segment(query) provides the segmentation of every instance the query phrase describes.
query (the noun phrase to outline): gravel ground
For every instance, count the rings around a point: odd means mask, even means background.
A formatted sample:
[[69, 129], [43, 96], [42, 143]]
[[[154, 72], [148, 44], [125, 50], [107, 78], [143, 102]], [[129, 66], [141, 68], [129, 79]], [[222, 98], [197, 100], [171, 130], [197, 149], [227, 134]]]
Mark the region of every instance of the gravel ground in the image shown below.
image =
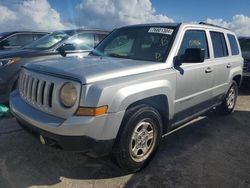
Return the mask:
[[30, 187], [82, 187], [150, 187], [193, 187], [234, 188], [239, 187], [246, 188], [250, 186], [250, 88], [240, 92], [235, 112], [229, 116], [219, 116], [213, 113], [198, 118], [191, 122], [189, 126], [175, 133], [164, 138], [155, 156], [148, 166], [140, 172], [126, 175], [107, 158], [93, 159], [82, 154], [63, 151], [58, 149], [41, 145], [35, 138], [21, 129], [16, 122], [14, 118], [9, 117], [0, 119], [0, 188], [4, 188], [15, 187], [19, 188]]

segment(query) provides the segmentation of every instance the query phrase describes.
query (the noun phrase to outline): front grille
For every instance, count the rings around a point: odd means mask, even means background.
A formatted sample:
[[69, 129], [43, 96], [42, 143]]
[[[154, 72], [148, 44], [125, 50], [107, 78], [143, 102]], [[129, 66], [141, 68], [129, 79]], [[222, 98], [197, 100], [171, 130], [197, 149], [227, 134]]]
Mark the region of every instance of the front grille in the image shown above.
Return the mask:
[[247, 73], [250, 72], [250, 60], [245, 60], [244, 63], [243, 72]]
[[54, 87], [54, 83], [36, 78], [22, 72], [19, 77], [19, 91], [22, 97], [26, 102], [31, 103], [40, 107], [47, 108], [52, 108], [52, 99]]
[[[23, 68], [19, 76], [19, 87], [18, 85], [20, 96], [26, 103], [30, 105], [36, 109], [51, 115], [66, 119], [74, 114], [78, 107], [80, 98], [81, 89], [81, 85], [79, 82], [70, 80], [49, 75], [40, 73]], [[74, 106], [70, 108], [65, 108], [61, 103], [59, 97], [59, 93], [63, 85], [68, 82], [72, 82], [77, 90], [77, 100]]]

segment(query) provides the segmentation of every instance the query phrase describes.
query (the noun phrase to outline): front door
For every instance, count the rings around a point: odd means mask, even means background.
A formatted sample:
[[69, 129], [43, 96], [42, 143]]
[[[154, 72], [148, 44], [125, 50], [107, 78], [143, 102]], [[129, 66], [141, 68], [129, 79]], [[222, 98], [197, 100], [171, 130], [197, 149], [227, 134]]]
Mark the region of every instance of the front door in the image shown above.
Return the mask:
[[180, 67], [176, 68], [177, 76], [177, 81], [175, 99], [175, 113], [174, 122], [179, 122], [207, 108], [211, 105], [212, 92], [214, 71], [214, 67], [213, 62], [210, 58], [210, 56], [207, 38], [207, 34], [205, 30], [194, 30], [190, 30], [186, 30], [181, 44], [177, 56], [184, 55], [186, 48], [200, 48], [205, 50], [205, 61], [197, 63], [185, 63], [184, 61]]

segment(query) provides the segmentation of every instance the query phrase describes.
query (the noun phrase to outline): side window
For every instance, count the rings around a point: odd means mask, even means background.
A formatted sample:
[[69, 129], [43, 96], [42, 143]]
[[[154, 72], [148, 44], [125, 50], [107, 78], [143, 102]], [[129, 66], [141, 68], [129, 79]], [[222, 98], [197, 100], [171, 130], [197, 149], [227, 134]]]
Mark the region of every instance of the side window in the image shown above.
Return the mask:
[[12, 36], [4, 41], [3, 45], [7, 47], [10, 46], [8, 47], [15, 46], [20, 46], [20, 47], [30, 43], [33, 41], [33, 35], [25, 34], [18, 34], [20, 35], [16, 35]]
[[47, 34], [35, 34], [34, 36], [34, 40], [37, 40], [46, 35]]
[[223, 33], [217, 32], [210, 32], [211, 37], [212, 41], [213, 48], [214, 52], [214, 57], [216, 58], [228, 56], [228, 52], [226, 43], [225, 38]]
[[98, 34], [98, 42], [102, 41], [107, 35], [103, 34]]
[[[67, 46], [71, 47], [69, 48], [71, 49], [67, 49], [67, 47], [66, 48], [65, 50], [68, 51], [66, 50], [92, 50], [94, 47], [94, 34], [86, 33], [82, 33], [84, 34], [78, 34], [78, 35], [73, 37], [68, 40], [67, 41], [65, 46]], [[72, 47], [73, 45], [75, 49], [72, 49]]]
[[232, 53], [232, 55], [239, 55], [239, 50], [238, 46], [237, 41], [234, 35], [230, 34], [227, 34], [229, 41]]
[[95, 34], [95, 46], [96, 46], [108, 35], [103, 34]]
[[206, 35], [205, 31], [199, 30], [189, 30], [187, 31], [186, 31], [181, 45], [180, 49], [178, 53], [179, 56], [184, 55], [185, 52], [187, 48], [200, 48], [205, 50], [205, 57], [207, 60], [210, 56], [209, 55], [208, 44]]

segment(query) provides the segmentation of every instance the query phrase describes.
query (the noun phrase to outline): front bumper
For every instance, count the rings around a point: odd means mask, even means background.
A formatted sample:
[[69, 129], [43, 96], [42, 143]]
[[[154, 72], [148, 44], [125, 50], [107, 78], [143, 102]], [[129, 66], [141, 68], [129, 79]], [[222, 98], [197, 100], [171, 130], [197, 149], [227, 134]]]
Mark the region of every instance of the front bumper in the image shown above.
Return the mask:
[[52, 140], [56, 141], [56, 143], [64, 149], [68, 150], [81, 151], [95, 153], [102, 153], [102, 149], [107, 153], [112, 149], [113, 141], [115, 140], [124, 112], [106, 114], [106, 115], [95, 117], [86, 117], [84, 116], [80, 117], [72, 116], [67, 119], [64, 119], [45, 113], [34, 108], [28, 104], [22, 99], [17, 91], [15, 91], [11, 94], [10, 101], [10, 107], [13, 114], [21, 124], [29, 129], [33, 130], [34, 132]]

